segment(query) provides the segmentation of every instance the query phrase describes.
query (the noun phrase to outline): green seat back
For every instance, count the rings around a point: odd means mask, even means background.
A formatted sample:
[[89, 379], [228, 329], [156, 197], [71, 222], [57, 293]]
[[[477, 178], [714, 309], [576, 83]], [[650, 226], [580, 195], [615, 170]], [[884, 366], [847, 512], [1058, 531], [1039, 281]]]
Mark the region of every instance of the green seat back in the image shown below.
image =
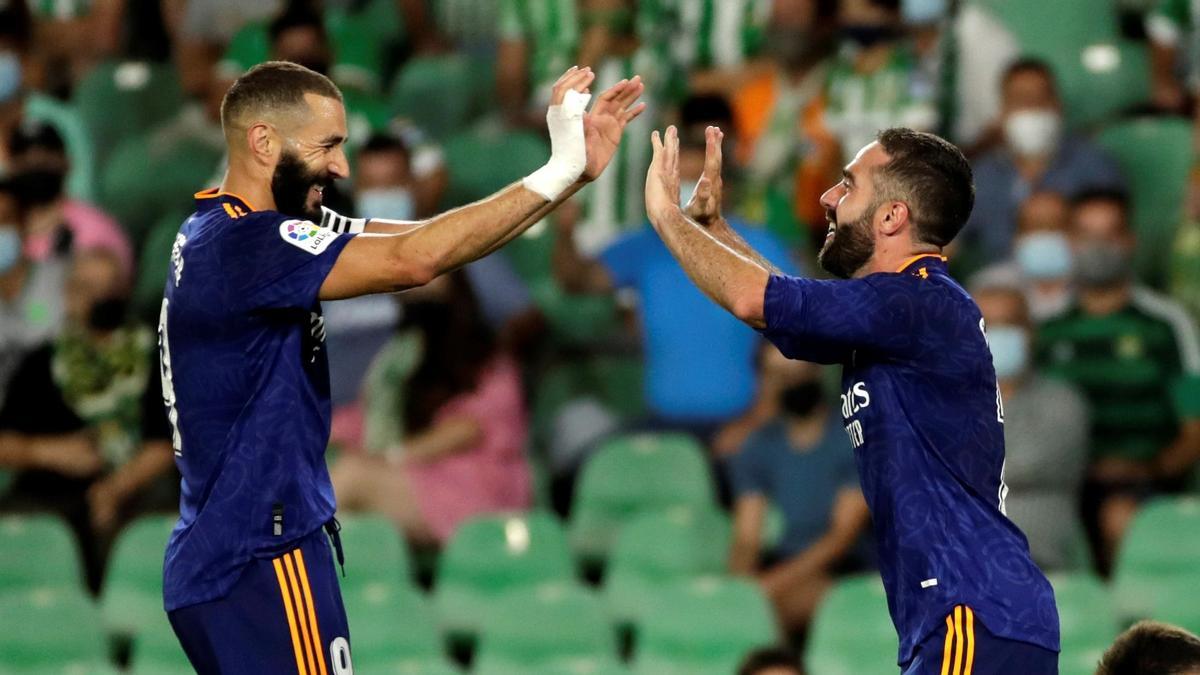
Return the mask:
[[151, 228], [142, 245], [132, 297], [132, 308], [136, 316], [146, 323], [156, 323], [160, 312], [174, 243], [187, 214], [181, 211], [176, 211], [162, 216]]
[[1117, 557], [1113, 581], [1119, 619], [1126, 622], [1145, 618], [1166, 620], [1167, 614], [1196, 630], [1200, 621], [1200, 603], [1195, 602], [1200, 584], [1200, 570], [1195, 563], [1200, 557], [1200, 497], [1158, 498], [1142, 506], [1126, 534]]
[[970, 0], [991, 12], [1014, 34], [1023, 51], [1041, 55], [1046, 51], [1067, 46], [1079, 46], [1112, 40], [1117, 36], [1118, 22], [1113, 3], [1098, 3], [1093, 0], [1054, 0], [1050, 2], [1043, 0]]
[[1100, 580], [1089, 573], [1054, 574], [1050, 578], [1053, 587], [1060, 620], [1060, 637], [1061, 643], [1060, 670], [1063, 675], [1070, 675], [1074, 673], [1090, 675], [1095, 672], [1100, 657], [1118, 633], [1118, 626], [1109, 593]]
[[74, 668], [86, 669], [90, 666], [103, 665], [107, 656], [107, 648], [98, 610], [82, 589], [65, 587], [57, 588], [42, 587], [8, 592], [0, 596], [0, 651], [4, 664], [20, 668], [54, 668], [63, 671]]
[[599, 601], [589, 592], [571, 583], [558, 582], [506, 593], [491, 607], [482, 626], [476, 660], [480, 667], [490, 663], [521, 664], [527, 667], [559, 665], [563, 667], [574, 661], [608, 662], [616, 657], [615, 633], [605, 617]]
[[646, 433], [622, 436], [607, 441], [585, 465], [581, 473], [571, 513], [571, 542], [575, 551], [585, 557], [606, 559], [620, 528], [635, 515], [682, 506], [701, 508], [714, 504], [714, 493], [710, 472], [701, 447], [691, 436], [673, 433]]
[[1130, 186], [1133, 206], [1132, 219], [1138, 241], [1135, 263], [1140, 279], [1152, 284], [1162, 284], [1166, 268], [1161, 262], [1167, 259], [1176, 228], [1181, 219], [1188, 177], [1193, 163], [1192, 128], [1188, 121], [1172, 118], [1141, 118], [1118, 123], [1103, 130], [1096, 141], [1116, 159]]
[[347, 514], [339, 517], [341, 528], [340, 535], [343, 547], [347, 552], [345, 576], [341, 581], [343, 589], [374, 582], [411, 584], [413, 571], [408, 546], [392, 521], [382, 516], [363, 514]]
[[354, 665], [365, 672], [380, 672], [403, 663], [421, 663], [442, 658], [442, 650], [431, 606], [425, 596], [409, 585], [379, 581], [342, 589], [353, 642], [352, 651]]
[[140, 135], [176, 114], [182, 106], [184, 99], [174, 64], [133, 61], [117, 62], [111, 61], [96, 66], [82, 80], [75, 89], [73, 101], [94, 145], [98, 165], [103, 167], [109, 154], [123, 140]]
[[84, 587], [80, 555], [73, 533], [62, 519], [49, 515], [11, 515], [0, 518], [0, 592], [40, 586], [78, 589]]
[[834, 675], [895, 673], [898, 648], [898, 638], [889, 613], [882, 583], [878, 575], [863, 575], [840, 579], [828, 592], [818, 608], [813, 621], [806, 661], [810, 672]]
[[550, 155], [546, 140], [541, 135], [530, 132], [511, 131], [499, 126], [489, 126], [456, 133], [444, 143], [445, 163], [449, 173], [449, 184], [443, 202], [444, 207], [455, 207], [483, 198], [531, 173], [542, 165]]
[[162, 602], [163, 560], [169, 536], [178, 518], [172, 515], [148, 515], [137, 519], [121, 532], [114, 545], [101, 595], [101, 607], [106, 625], [113, 632], [134, 634], [145, 626], [166, 620]]
[[160, 599], [160, 609], [158, 619], [143, 625], [134, 638], [132, 645], [131, 660], [132, 672], [138, 675], [181, 675], [194, 672], [169, 622], [166, 614], [162, 611]]
[[541, 511], [527, 514], [495, 515], [472, 519], [463, 524], [451, 539], [439, 560], [435, 601], [439, 621], [445, 630], [454, 633], [473, 633], [478, 627], [487, 608], [504, 592], [547, 582], [571, 582], [574, 574], [567, 541], [561, 526], [553, 516]]
[[681, 667], [683, 672], [695, 672], [720, 669], [727, 673], [732, 672], [748, 651], [777, 642], [778, 634], [771, 608], [756, 584], [740, 578], [709, 577], [690, 581], [663, 585], [646, 598], [646, 607], [641, 619], [635, 628], [636, 662], [639, 672], [658, 672]]
[[[181, 139], [177, 142], [157, 145], [146, 136], [127, 139], [111, 153], [100, 180], [101, 201], [104, 208], [116, 218], [134, 241], [143, 241], [154, 227], [170, 215], [187, 214], [194, 210], [194, 193], [209, 186], [222, 159], [222, 151], [198, 139]], [[176, 230], [183, 223], [181, 218], [175, 225]]]
[[[467, 126], [475, 109], [472, 63], [467, 56], [459, 54], [430, 55], [411, 58], [397, 74], [390, 91], [390, 108], [393, 113], [409, 120], [436, 139], [446, 139]], [[478, 156], [474, 161], [484, 161], [485, 156]]]
[[667, 511], [647, 513], [634, 518], [621, 530], [609, 561], [604, 588], [606, 605], [618, 621], [635, 621], [640, 613], [645, 595], [661, 584], [705, 576], [720, 575], [726, 571], [732, 531], [728, 518], [715, 508], [699, 509], [678, 507]]

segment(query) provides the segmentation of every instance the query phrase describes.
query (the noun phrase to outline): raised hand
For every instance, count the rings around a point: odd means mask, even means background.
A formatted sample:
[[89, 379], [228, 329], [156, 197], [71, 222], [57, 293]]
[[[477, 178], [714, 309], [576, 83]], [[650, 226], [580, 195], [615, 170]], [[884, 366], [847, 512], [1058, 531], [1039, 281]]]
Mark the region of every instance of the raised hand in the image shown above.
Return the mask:
[[592, 181], [599, 177], [617, 151], [625, 126], [645, 110], [646, 103], [635, 103], [644, 91], [644, 85], [639, 75], [629, 79], [622, 80], [600, 94], [589, 113], [584, 115], [584, 127], [587, 158], [582, 180]]
[[703, 173], [691, 198], [684, 208], [685, 215], [702, 225], [707, 226], [721, 220], [721, 212], [723, 184], [721, 174], [723, 133], [718, 127], [710, 126], [706, 128], [706, 153]]
[[648, 216], [653, 224], [660, 220], [668, 216], [672, 210], [678, 210], [680, 198], [680, 182], [678, 164], [679, 147], [677, 129], [670, 125], [662, 138], [657, 130], [653, 131], [651, 136], [652, 146], [652, 159], [647, 175], [645, 190], [645, 202]]

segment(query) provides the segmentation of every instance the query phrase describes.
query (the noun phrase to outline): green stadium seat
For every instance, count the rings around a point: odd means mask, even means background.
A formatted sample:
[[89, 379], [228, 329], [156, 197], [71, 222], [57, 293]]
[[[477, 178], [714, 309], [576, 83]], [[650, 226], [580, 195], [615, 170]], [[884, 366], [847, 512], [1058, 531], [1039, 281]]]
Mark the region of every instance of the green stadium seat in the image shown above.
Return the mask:
[[863, 575], [842, 579], [831, 588], [819, 606], [813, 621], [806, 661], [809, 672], [825, 675], [894, 675], [897, 670], [898, 637], [888, 610], [884, 588], [878, 575]]
[[1148, 102], [1150, 97], [1148, 72], [1150, 68], [1147, 48], [1141, 44], [1119, 40], [1097, 43], [1047, 56], [1056, 74], [1068, 124], [1074, 128], [1089, 127], [1109, 121], [1128, 111]]
[[[442, 207], [456, 207], [485, 197], [539, 168], [550, 154], [547, 142], [541, 135], [532, 132], [512, 131], [497, 125], [490, 125], [460, 132], [447, 139], [444, 145], [445, 163], [449, 173], [449, 182]], [[503, 162], [494, 160], [503, 157]]]
[[604, 659], [594, 658], [578, 659], [546, 665], [536, 665], [521, 663], [508, 663], [493, 661], [481, 664], [471, 671], [473, 675], [630, 675], [630, 671], [610, 656]]
[[690, 581], [664, 585], [646, 597], [643, 617], [635, 629], [635, 671], [639, 673], [732, 673], [747, 651], [776, 643], [779, 637], [771, 608], [757, 585], [747, 580], [736, 578], [708, 577]]
[[1142, 619], [1156, 619], [1178, 624], [1194, 632], [1200, 631], [1200, 603], [1196, 603], [1197, 591], [1200, 587], [1200, 569], [1195, 562], [1200, 559], [1200, 497], [1158, 498], [1143, 506], [1127, 532], [1118, 553], [1113, 581], [1118, 615], [1124, 623]]
[[377, 581], [343, 589], [343, 596], [353, 641], [352, 654], [355, 667], [363, 672], [392, 672], [407, 664], [419, 664], [442, 659], [442, 648], [430, 602], [412, 586]]
[[398, 12], [395, 0], [372, 0], [364, 3], [357, 3], [357, 8], [352, 11], [346, 6], [328, 6], [325, 12], [325, 24], [334, 48], [335, 60], [331, 73], [332, 79], [345, 89], [373, 92], [380, 92], [383, 85], [383, 76], [388, 60], [387, 52], [392, 43], [401, 41], [405, 34], [402, 15]]
[[131, 660], [131, 672], [137, 675], [186, 675], [194, 672], [164, 612], [160, 612], [159, 619], [143, 625], [135, 637], [132, 645]]
[[646, 433], [618, 437], [605, 442], [583, 467], [572, 506], [570, 532], [573, 550], [584, 559], [601, 560], [606, 558], [622, 525], [638, 514], [682, 506], [701, 508], [712, 506], [715, 502], [713, 485], [703, 449], [691, 436], [673, 433]]
[[567, 583], [575, 578], [566, 538], [561, 526], [552, 515], [540, 511], [527, 514], [501, 514], [473, 519], [463, 524], [451, 539], [440, 558], [434, 599], [438, 621], [443, 630], [453, 636], [475, 635], [490, 605], [504, 592], [556, 581]]
[[1096, 141], [1116, 159], [1130, 185], [1132, 200], [1132, 220], [1138, 240], [1135, 263], [1139, 277], [1146, 283], [1162, 285], [1166, 268], [1162, 261], [1167, 259], [1177, 226], [1181, 219], [1187, 185], [1194, 159], [1192, 125], [1188, 121], [1177, 118], [1142, 118], [1117, 123], [1101, 131]]
[[569, 671], [571, 664], [592, 664], [596, 667], [612, 664], [616, 656], [615, 632], [605, 617], [599, 601], [589, 592], [569, 582], [559, 582], [509, 592], [496, 600], [482, 626], [475, 661], [477, 671], [506, 670], [514, 667], [550, 669]]
[[109, 154], [123, 140], [140, 135], [176, 114], [185, 101], [173, 64], [133, 61], [110, 61], [94, 67], [76, 87], [72, 101], [76, 107], [93, 143], [98, 165], [103, 167]]
[[147, 626], [165, 621], [162, 592], [163, 558], [169, 536], [177, 520], [175, 515], [148, 515], [137, 519], [121, 532], [114, 545], [101, 595], [101, 608], [107, 630], [115, 634], [134, 635]]
[[[408, 661], [391, 664], [386, 667], [375, 669], [368, 672], [384, 675], [463, 675], [461, 670], [441, 659]], [[356, 672], [363, 672], [358, 667], [357, 659], [355, 659]]]
[[[467, 126], [474, 114], [476, 90], [474, 86], [471, 61], [467, 56], [458, 54], [432, 55], [411, 58], [397, 74], [390, 91], [390, 108], [393, 113], [409, 120], [436, 139], [444, 140]], [[474, 161], [479, 162], [483, 156], [479, 155]]]
[[183, 222], [187, 216], [187, 212], [180, 210], [165, 214], [153, 225], [144, 239], [138, 259], [137, 273], [132, 294], [131, 303], [134, 314], [144, 322], [156, 325], [161, 308], [165, 286], [170, 264], [170, 259], [176, 237]]
[[1090, 0], [969, 0], [990, 11], [1003, 22], [1014, 35], [1023, 51], [1041, 56], [1049, 50], [1060, 48], [1076, 48], [1101, 42], [1110, 42], [1117, 37], [1119, 25], [1113, 3], [1099, 3]]
[[1089, 573], [1050, 575], [1059, 614], [1061, 643], [1060, 670], [1061, 675], [1093, 675], [1100, 657], [1118, 633], [1118, 626], [1109, 593], [1100, 580]]
[[340, 535], [343, 546], [347, 553], [345, 575], [340, 581], [344, 589], [375, 583], [410, 585], [412, 581], [413, 567], [408, 546], [392, 521], [383, 516], [363, 514], [347, 514], [339, 517], [341, 528]]
[[644, 605], [642, 599], [659, 585], [705, 576], [721, 575], [726, 571], [731, 535], [731, 526], [725, 514], [714, 508], [700, 509], [678, 507], [664, 512], [647, 513], [636, 517], [623, 527], [611, 554], [605, 578], [604, 597], [611, 615], [619, 622], [636, 622]]
[[42, 587], [8, 592], [0, 595], [0, 654], [4, 664], [20, 672], [31, 670], [67, 672], [77, 669], [84, 672], [106, 664], [107, 648], [98, 610], [82, 589], [65, 587], [57, 588]]
[[38, 587], [82, 589], [84, 583], [79, 549], [73, 533], [65, 522], [57, 516], [36, 514], [38, 515], [11, 515], [0, 518], [0, 592]]

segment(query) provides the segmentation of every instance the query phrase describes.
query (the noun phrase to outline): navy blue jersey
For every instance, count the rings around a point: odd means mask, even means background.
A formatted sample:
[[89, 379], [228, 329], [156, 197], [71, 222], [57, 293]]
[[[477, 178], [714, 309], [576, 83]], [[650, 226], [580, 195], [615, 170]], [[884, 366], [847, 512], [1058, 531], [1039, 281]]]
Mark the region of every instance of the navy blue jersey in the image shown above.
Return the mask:
[[324, 458], [331, 418], [330, 387], [318, 290], [352, 235], [342, 235], [273, 211], [255, 211], [241, 198], [213, 190], [197, 193], [197, 211], [184, 222], [174, 243], [159, 328], [163, 388], [177, 464], [182, 475], [180, 517], [167, 546], [164, 575], [164, 600], [168, 611], [225, 596], [251, 559], [278, 556], [327, 522], [334, 513], [334, 497]]
[[968, 605], [994, 635], [1059, 650], [1057, 610], [1051, 586], [1031, 558], [1025, 536], [1005, 515], [1003, 411], [981, 315], [974, 301], [947, 273], [943, 257], [915, 257], [898, 273], [880, 273], [853, 280], [814, 280], [772, 275], [765, 294], [765, 335], [789, 358], [844, 364], [841, 403], [843, 417], [854, 451], [862, 489], [871, 510], [888, 605], [900, 639], [899, 663], [907, 662], [923, 638], [941, 626], [956, 604]]

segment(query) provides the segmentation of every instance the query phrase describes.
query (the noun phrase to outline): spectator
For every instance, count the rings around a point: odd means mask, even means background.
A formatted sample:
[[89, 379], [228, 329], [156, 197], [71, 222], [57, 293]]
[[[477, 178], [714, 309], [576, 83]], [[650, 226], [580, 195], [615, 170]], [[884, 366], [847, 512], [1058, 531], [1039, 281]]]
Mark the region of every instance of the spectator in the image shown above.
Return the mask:
[[[611, 293], [623, 288], [637, 291], [646, 364], [644, 390], [652, 426], [690, 430], [706, 443], [719, 426], [748, 408], [755, 393], [754, 353], [758, 340], [754, 332], [711, 303], [687, 278], [648, 223], [616, 239], [595, 259], [584, 257], [575, 245], [573, 223], [567, 218], [559, 218], [553, 258], [554, 274], [568, 293]], [[680, 136], [680, 168], [685, 204], [702, 172], [705, 154], [704, 130], [707, 123], [729, 128], [727, 105], [714, 117], [710, 112], [718, 107], [685, 105]], [[734, 228], [758, 250], [790, 274], [795, 271], [785, 248], [772, 236], [758, 229], [735, 223]], [[696, 335], [704, 335], [703, 346], [694, 339]], [[706, 114], [691, 114], [692, 109], [702, 109]]]
[[277, 15], [286, 4], [283, 0], [264, 0], [253, 2], [241, 0], [189, 0], [176, 6], [175, 11], [169, 13], [167, 20], [175, 40], [175, 62], [179, 68], [181, 84], [187, 93], [202, 96], [208, 89], [217, 64], [225, 48], [242, 27], [253, 21], [266, 21]]
[[1102, 657], [1095, 675], [1200, 675], [1200, 638], [1184, 629], [1155, 621], [1141, 621], [1119, 635]]
[[773, 647], [754, 650], [745, 657], [737, 671], [737, 675], [802, 675], [798, 658], [794, 653], [784, 648]]
[[62, 512], [79, 536], [92, 589], [98, 588], [101, 550], [120, 522], [147, 508], [176, 508], [175, 481], [168, 478], [173, 463], [168, 422], [163, 408], [155, 337], [148, 329], [125, 323], [128, 289], [118, 261], [111, 253], [97, 250], [80, 254], [73, 263], [64, 295], [66, 327], [54, 341], [26, 355], [11, 381], [11, 394], [0, 412], [0, 463], [19, 471], [0, 504], [4, 510], [50, 510]]
[[[413, 328], [420, 337], [421, 357], [414, 368], [399, 363], [398, 371], [410, 370], [400, 409], [383, 413], [404, 418], [404, 439], [399, 448], [388, 449], [392, 459], [355, 454], [344, 455], [331, 471], [342, 508], [381, 512], [392, 518], [413, 541], [425, 544], [443, 544], [463, 520], [486, 512], [528, 508], [530, 501], [530, 473], [523, 454], [528, 431], [518, 366], [499, 346], [483, 320], [464, 274], [458, 273], [432, 284], [405, 306], [402, 329]], [[377, 362], [374, 369], [390, 369], [393, 364]]]
[[900, 0], [843, 0], [839, 5], [839, 26], [843, 43], [827, 83], [824, 123], [840, 143], [843, 163], [848, 161], [864, 146], [872, 142], [880, 129], [896, 126], [903, 126], [926, 131], [934, 130], [939, 122], [935, 101], [936, 89], [919, 67], [913, 47], [905, 38], [900, 12]]
[[[772, 347], [764, 348], [762, 370], [785, 384], [778, 398], [780, 413], [751, 435], [738, 453], [725, 461], [734, 498], [734, 534], [729, 566], [734, 574], [757, 577], [767, 597], [773, 602], [781, 624], [794, 633], [802, 633], [836, 573], [847, 564], [869, 521], [868, 509], [859, 487], [852, 450], [842, 428], [840, 413], [826, 403], [818, 365], [789, 360]], [[764, 551], [761, 536], [768, 507], [773, 505], [783, 514], [784, 532], [773, 549]]]
[[498, 29], [499, 43], [496, 59], [497, 92], [501, 108], [511, 117], [523, 123], [539, 124], [553, 83], [563, 71], [578, 61], [581, 30], [576, 0], [500, 0]]
[[734, 126], [732, 130], [741, 141], [736, 149], [736, 164], [745, 169], [745, 196], [743, 210], [766, 223], [770, 231], [793, 239], [802, 233], [801, 224], [825, 231], [825, 212], [818, 202], [821, 192], [841, 174], [841, 156], [839, 142], [820, 124], [822, 93], [829, 71], [829, 56], [834, 46], [833, 21], [837, 7], [835, 0], [777, 0], [772, 6], [764, 50], [770, 67], [740, 82], [733, 97]]
[[965, 252], [979, 264], [1006, 259], [1011, 253], [1019, 206], [1035, 191], [1052, 191], [1071, 198], [1088, 189], [1117, 189], [1123, 187], [1123, 180], [1115, 163], [1091, 142], [1064, 131], [1061, 104], [1052, 72], [1046, 63], [1033, 59], [1020, 59], [1007, 68], [1002, 85], [1002, 117], [999, 123], [1003, 130], [1004, 144], [980, 157], [973, 166], [976, 189], [975, 206], [960, 238]]
[[22, 174], [0, 181], [0, 405], [6, 400], [9, 381], [26, 354], [59, 333], [63, 320], [63, 296], [68, 262], [57, 253], [42, 261], [34, 261], [26, 253], [27, 214], [36, 195], [29, 175]]
[[111, 252], [119, 259], [126, 279], [131, 279], [134, 271], [134, 254], [128, 238], [116, 221], [94, 204], [63, 194], [64, 176], [69, 175], [70, 165], [61, 136], [50, 125], [31, 125], [18, 130], [10, 144], [14, 167], [36, 177], [40, 187], [35, 192], [47, 195], [43, 203], [29, 209], [30, 230], [27, 235], [26, 249], [34, 260], [43, 260], [51, 256], [56, 243], [67, 237], [72, 249], [80, 251], [100, 248]]
[[971, 289], [985, 322], [1004, 410], [1005, 454], [1004, 480], [1009, 488], [1005, 513], [1026, 535], [1034, 559], [1046, 572], [1077, 567], [1087, 543], [1077, 507], [1086, 467], [1088, 443], [1088, 409], [1082, 395], [1070, 385], [1042, 377], [1033, 371], [1031, 355], [1033, 332], [1022, 289], [1015, 285], [991, 285]]
[[1037, 325], [1065, 311], [1070, 305], [1072, 296], [1071, 277], [1071, 252], [1067, 232], [1069, 213], [1069, 202], [1059, 194], [1045, 191], [1032, 194], [1020, 207], [1012, 259], [985, 268], [973, 276], [974, 280], [1001, 279], [1009, 283], [1018, 284], [1023, 288], [1030, 318]]
[[1178, 304], [1134, 283], [1131, 263], [1136, 240], [1129, 223], [1128, 202], [1123, 193], [1099, 191], [1080, 194], [1073, 204], [1070, 228], [1077, 296], [1069, 311], [1041, 326], [1037, 342], [1037, 362], [1046, 372], [1077, 384], [1088, 399], [1091, 410], [1091, 454], [1084, 494], [1085, 510], [1101, 570], [1107, 572], [1120, 541], [1141, 500], [1150, 495], [1158, 483], [1179, 479], [1193, 466], [1200, 447], [1200, 347], [1192, 321]]
[[[1196, 31], [1197, 21], [1200, 16], [1200, 7], [1188, 0], [1157, 0], [1157, 7], [1146, 16], [1145, 26], [1151, 47], [1151, 73], [1152, 95], [1155, 105], [1169, 112], [1181, 112], [1186, 109], [1189, 97], [1193, 99], [1200, 84], [1200, 53], [1196, 49], [1198, 35]], [[1186, 63], [1179, 62], [1186, 55]]]

